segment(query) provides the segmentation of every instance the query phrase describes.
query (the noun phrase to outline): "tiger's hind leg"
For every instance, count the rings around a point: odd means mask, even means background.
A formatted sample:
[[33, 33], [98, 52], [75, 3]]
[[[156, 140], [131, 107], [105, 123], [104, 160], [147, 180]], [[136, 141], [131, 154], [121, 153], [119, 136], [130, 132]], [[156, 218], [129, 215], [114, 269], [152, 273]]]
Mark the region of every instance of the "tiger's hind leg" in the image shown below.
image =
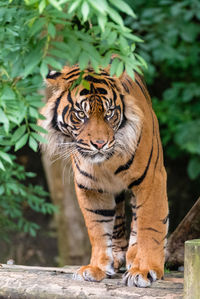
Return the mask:
[[114, 268], [116, 271], [120, 269], [121, 266], [125, 265], [125, 257], [128, 245], [127, 239], [126, 236], [126, 228], [125, 207], [125, 195], [123, 191], [122, 193], [121, 193], [115, 197], [116, 207], [116, 213], [114, 226], [113, 230], [112, 241], [112, 249], [114, 261]]

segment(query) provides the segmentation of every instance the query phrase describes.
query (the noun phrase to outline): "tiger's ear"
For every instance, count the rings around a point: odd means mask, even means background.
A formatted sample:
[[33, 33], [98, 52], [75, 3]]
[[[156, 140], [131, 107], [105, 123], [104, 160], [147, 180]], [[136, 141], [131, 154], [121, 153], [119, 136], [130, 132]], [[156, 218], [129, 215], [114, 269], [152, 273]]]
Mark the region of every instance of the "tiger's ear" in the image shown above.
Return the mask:
[[45, 81], [47, 85], [48, 86], [52, 87], [59, 88], [65, 87], [66, 88], [68, 84], [67, 80], [64, 78], [66, 74], [67, 73], [72, 69], [68, 66], [66, 66], [60, 71], [58, 71], [50, 70], [46, 77]]
[[55, 71], [51, 70], [47, 75], [45, 81], [48, 86], [56, 87], [59, 86], [59, 82], [62, 77], [62, 73], [60, 72]]

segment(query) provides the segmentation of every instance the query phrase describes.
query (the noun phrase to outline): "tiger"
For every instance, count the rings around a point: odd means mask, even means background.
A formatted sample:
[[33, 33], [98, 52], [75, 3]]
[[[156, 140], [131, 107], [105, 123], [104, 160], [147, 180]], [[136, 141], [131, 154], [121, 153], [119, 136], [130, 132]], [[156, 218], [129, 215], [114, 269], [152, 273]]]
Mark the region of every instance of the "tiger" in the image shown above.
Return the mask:
[[[167, 178], [163, 160], [163, 151], [160, 137], [158, 120], [152, 107], [151, 99], [142, 76], [135, 71], [134, 80], [124, 71], [120, 77], [110, 76], [110, 67], [100, 69], [99, 73], [89, 66], [82, 72], [78, 65], [66, 66], [60, 71], [50, 71], [46, 78], [47, 86], [52, 92], [41, 112], [45, 119], [39, 120], [39, 125], [48, 131], [47, 137], [48, 143], [42, 147], [50, 156], [58, 155], [71, 158], [76, 193], [79, 205], [85, 221], [91, 245], [91, 256], [90, 263], [81, 267], [74, 275], [74, 279], [87, 281], [98, 282], [107, 277], [113, 277], [125, 263], [126, 271], [123, 275], [122, 281], [126, 286], [148, 287], [155, 281], [163, 278], [164, 272], [165, 251], [168, 226], [168, 206], [166, 182]], [[127, 191], [131, 194], [130, 202], [132, 214], [129, 237], [127, 237], [125, 206], [125, 196]], [[82, 81], [77, 83], [81, 75]]]

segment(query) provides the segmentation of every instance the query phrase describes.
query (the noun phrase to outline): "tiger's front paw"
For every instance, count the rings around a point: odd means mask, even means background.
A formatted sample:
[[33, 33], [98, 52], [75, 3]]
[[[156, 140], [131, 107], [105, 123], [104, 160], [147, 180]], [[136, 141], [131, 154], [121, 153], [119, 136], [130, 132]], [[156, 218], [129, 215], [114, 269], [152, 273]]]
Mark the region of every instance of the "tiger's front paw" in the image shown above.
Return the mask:
[[161, 278], [158, 272], [160, 272], [154, 269], [141, 271], [141, 270], [134, 268], [130, 268], [123, 276], [123, 283], [127, 285], [128, 286], [134, 286], [143, 288], [148, 287], [152, 284], [151, 283], [155, 281], [159, 278]]
[[88, 266], [83, 266], [74, 274], [73, 279], [78, 280], [84, 280], [92, 282], [99, 282], [105, 278], [106, 277], [106, 273], [99, 268], [99, 267], [87, 265]]

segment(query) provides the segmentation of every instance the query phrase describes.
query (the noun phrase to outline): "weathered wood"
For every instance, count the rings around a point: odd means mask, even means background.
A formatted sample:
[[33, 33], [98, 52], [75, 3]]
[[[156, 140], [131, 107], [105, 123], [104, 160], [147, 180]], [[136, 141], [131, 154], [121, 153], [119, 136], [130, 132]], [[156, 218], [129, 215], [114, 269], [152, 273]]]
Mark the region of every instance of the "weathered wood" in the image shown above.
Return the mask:
[[3, 265], [0, 268], [0, 298], [21, 299], [40, 299], [44, 298], [53, 299], [81, 298], [88, 299], [109, 299], [118, 298], [129, 299], [140, 298], [151, 299], [155, 298], [176, 299], [182, 298], [183, 292], [183, 283], [182, 274], [176, 273], [168, 274], [165, 280], [161, 280], [154, 283], [151, 288], [144, 289], [140, 288], [123, 286], [121, 278], [121, 273], [114, 278], [105, 280], [99, 283], [80, 281], [76, 281], [72, 279], [73, 274], [77, 269], [78, 267], [69, 266], [62, 268], [51, 268], [35, 267]]
[[171, 265], [183, 265], [184, 261], [184, 242], [188, 240], [200, 238], [200, 197], [177, 227], [175, 231], [171, 234], [168, 240], [167, 248], [166, 261]]
[[55, 214], [55, 218], [57, 229], [58, 242], [59, 258], [59, 265], [62, 266], [69, 264], [77, 265], [87, 263], [89, 260], [90, 252], [90, 248], [89, 241], [83, 218], [75, 195], [71, 163], [66, 163], [65, 159], [58, 159], [54, 162], [50, 161], [50, 160], [46, 154], [43, 154], [42, 159], [51, 196], [53, 203], [59, 207], [59, 212]]
[[185, 242], [185, 250], [184, 269], [184, 299], [199, 299], [200, 297], [200, 239], [196, 239], [198, 240], [193, 240]]

